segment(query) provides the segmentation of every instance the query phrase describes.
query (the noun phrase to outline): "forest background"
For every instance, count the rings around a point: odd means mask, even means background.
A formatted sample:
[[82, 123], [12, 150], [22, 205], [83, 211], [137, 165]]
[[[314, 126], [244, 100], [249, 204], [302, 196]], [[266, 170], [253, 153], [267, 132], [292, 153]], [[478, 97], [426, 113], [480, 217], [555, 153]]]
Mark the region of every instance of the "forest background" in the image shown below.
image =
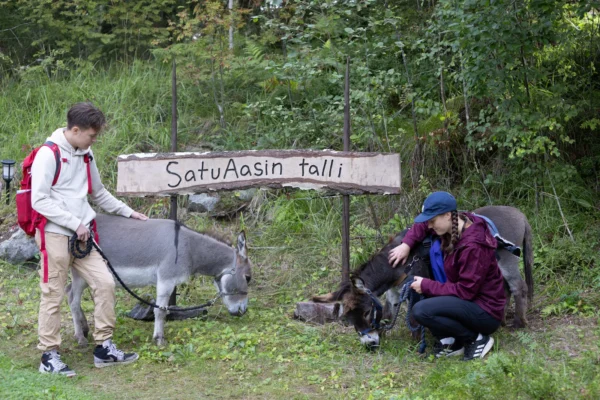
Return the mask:
[[[65, 357], [81, 376], [68, 381], [38, 375], [36, 350], [37, 272], [27, 266], [0, 263], [0, 394], [2, 398], [284, 398], [598, 398], [600, 394], [599, 262], [600, 218], [600, 1], [503, 0], [485, 1], [467, 0], [409, 1], [356, 0], [222, 1], [166, 0], [120, 1], [98, 0], [0, 0], [0, 156], [20, 160], [64, 122], [66, 110], [76, 101], [91, 100], [106, 113], [110, 125], [94, 149], [106, 186], [113, 192], [116, 184], [116, 158], [119, 154], [170, 151], [172, 61], [177, 62], [179, 93], [179, 150], [306, 149], [342, 149], [344, 72], [350, 57], [351, 151], [399, 152], [402, 162], [402, 195], [351, 197], [351, 264], [357, 268], [392, 235], [410, 224], [428, 192], [445, 189], [455, 194], [463, 210], [496, 203], [517, 206], [529, 217], [534, 233], [536, 292], [529, 313], [530, 327], [516, 332], [507, 327], [498, 332], [499, 344], [485, 362], [436, 361], [416, 355], [416, 345], [402, 327], [394, 330], [377, 353], [364, 352], [351, 329], [342, 325], [311, 326], [290, 319], [296, 302], [334, 289], [341, 278], [341, 198], [333, 194], [293, 190], [259, 191], [242, 214], [223, 219], [185, 211], [186, 198], [181, 196], [179, 218], [192, 228], [228, 234], [246, 228], [254, 267], [249, 314], [234, 320], [213, 309], [206, 319], [169, 323], [169, 345], [160, 349], [151, 344], [151, 325], [124, 318], [135, 302], [119, 292], [117, 342], [142, 354], [137, 366], [114, 373], [91, 369], [88, 350], [77, 349], [70, 336], [72, 327], [65, 309]], [[168, 200], [161, 198], [125, 199], [131, 206], [158, 219], [168, 216]], [[182, 288], [179, 303], [194, 304], [212, 294], [208, 280], [197, 279]], [[3, 231], [15, 224], [15, 206], [1, 204], [0, 213]], [[89, 297], [85, 304], [88, 314], [93, 307]]]

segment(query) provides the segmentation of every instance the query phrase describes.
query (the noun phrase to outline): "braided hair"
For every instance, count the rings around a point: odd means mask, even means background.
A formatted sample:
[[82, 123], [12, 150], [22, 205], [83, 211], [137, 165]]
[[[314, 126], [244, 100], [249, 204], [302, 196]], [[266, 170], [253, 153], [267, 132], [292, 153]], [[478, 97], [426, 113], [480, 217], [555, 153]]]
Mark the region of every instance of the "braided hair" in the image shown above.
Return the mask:
[[[451, 224], [452, 222], [451, 232], [443, 235], [441, 239], [442, 241], [442, 249], [445, 255], [452, 253], [454, 251], [454, 247], [460, 238], [461, 231], [459, 234], [458, 227], [458, 221], [459, 217], [466, 225], [467, 218], [464, 213], [459, 213], [454, 209], [451, 213]], [[463, 229], [464, 231], [464, 224]]]

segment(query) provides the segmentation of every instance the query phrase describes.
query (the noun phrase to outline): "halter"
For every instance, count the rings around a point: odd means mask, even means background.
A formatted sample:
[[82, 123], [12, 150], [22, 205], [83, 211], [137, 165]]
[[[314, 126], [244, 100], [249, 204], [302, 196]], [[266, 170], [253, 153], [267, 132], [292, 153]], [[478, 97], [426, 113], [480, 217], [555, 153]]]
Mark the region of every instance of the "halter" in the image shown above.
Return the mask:
[[218, 289], [218, 296], [220, 297], [236, 295], [247, 295], [248, 293], [247, 291], [243, 291], [237, 290], [233, 292], [224, 292], [221, 285], [221, 279], [226, 275], [235, 275], [237, 268], [236, 269], [237, 263], [237, 250], [233, 262], [232, 267], [223, 271], [219, 274], [213, 278], [216, 285]]
[[[368, 333], [374, 330], [379, 330], [381, 327], [377, 319], [377, 312], [382, 313], [383, 307], [378, 297], [374, 295], [370, 289], [364, 289], [365, 293], [369, 296], [372, 304], [370, 315], [370, 327], [358, 332], [359, 337], [366, 336], [370, 337]], [[419, 257], [415, 255], [410, 263], [406, 266], [404, 270], [404, 274], [408, 275], [408, 272], [410, 272], [417, 261], [421, 261]]]
[[365, 335], [369, 336], [368, 333], [373, 330], [377, 330], [381, 328], [377, 319], [377, 312], [382, 313], [383, 307], [379, 299], [369, 289], [365, 289], [365, 293], [370, 297], [372, 304], [370, 315], [371, 322], [370, 323], [370, 327], [358, 332], [359, 336], [365, 336]]

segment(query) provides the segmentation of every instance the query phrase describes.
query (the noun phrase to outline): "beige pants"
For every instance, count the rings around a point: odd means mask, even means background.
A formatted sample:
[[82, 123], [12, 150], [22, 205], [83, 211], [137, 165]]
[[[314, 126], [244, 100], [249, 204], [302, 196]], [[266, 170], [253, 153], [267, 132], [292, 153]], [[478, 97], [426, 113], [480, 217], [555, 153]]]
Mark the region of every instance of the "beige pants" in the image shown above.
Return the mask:
[[[58, 348], [61, 343], [60, 329], [61, 325], [61, 317], [60, 308], [65, 292], [69, 268], [71, 265], [90, 286], [93, 300], [95, 304], [94, 315], [94, 329], [93, 336], [97, 345], [112, 337], [116, 320], [114, 308], [115, 304], [115, 281], [105, 262], [96, 249], [83, 259], [74, 258], [69, 251], [69, 237], [61, 234], [46, 232], [45, 235], [48, 258], [48, 283], [43, 283], [43, 259], [40, 263], [40, 279], [41, 295], [38, 324], [39, 343], [37, 347], [43, 351], [47, 351]], [[36, 243], [40, 246], [39, 230], [36, 234]]]

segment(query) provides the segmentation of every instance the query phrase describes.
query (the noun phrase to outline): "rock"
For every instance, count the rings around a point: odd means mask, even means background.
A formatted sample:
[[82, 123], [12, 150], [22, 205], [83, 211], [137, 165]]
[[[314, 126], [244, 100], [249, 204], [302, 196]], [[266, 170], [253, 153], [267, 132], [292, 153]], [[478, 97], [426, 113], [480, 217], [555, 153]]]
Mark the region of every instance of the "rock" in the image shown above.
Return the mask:
[[216, 195], [209, 195], [205, 193], [201, 193], [203, 194], [190, 195], [188, 201], [188, 211], [193, 212], [209, 212], [213, 211], [220, 200], [220, 196]]
[[[148, 305], [142, 303], [138, 303], [127, 315], [129, 317], [133, 319], [147, 321], [154, 321], [154, 308]], [[167, 320], [181, 320], [198, 317], [199, 316], [204, 316], [208, 314], [208, 310], [205, 308], [199, 308], [201, 309], [177, 311], [177, 309], [171, 310], [167, 316]], [[149, 302], [154, 302], [154, 299], [150, 299]]]
[[237, 191], [235, 193], [236, 197], [243, 201], [251, 201], [256, 193], [258, 189], [254, 188], [249, 189]]
[[210, 217], [219, 218], [231, 218], [248, 206], [256, 193], [258, 189], [253, 188], [249, 189], [232, 192], [224, 192], [219, 194], [205, 193], [189, 196], [187, 208], [189, 212], [206, 212]]
[[238, 213], [246, 208], [250, 202], [241, 200], [234, 192], [224, 192], [220, 194], [220, 201], [212, 211], [207, 214], [213, 218], [231, 218], [235, 217]]
[[0, 258], [3, 259], [12, 264], [18, 264], [32, 259], [40, 253], [33, 237], [29, 237], [23, 230], [17, 229], [11, 236], [11, 237], [0, 244]]
[[313, 323], [323, 324], [339, 320], [342, 314], [342, 306], [338, 303], [325, 303], [303, 302], [298, 302], [294, 314], [294, 318]]

